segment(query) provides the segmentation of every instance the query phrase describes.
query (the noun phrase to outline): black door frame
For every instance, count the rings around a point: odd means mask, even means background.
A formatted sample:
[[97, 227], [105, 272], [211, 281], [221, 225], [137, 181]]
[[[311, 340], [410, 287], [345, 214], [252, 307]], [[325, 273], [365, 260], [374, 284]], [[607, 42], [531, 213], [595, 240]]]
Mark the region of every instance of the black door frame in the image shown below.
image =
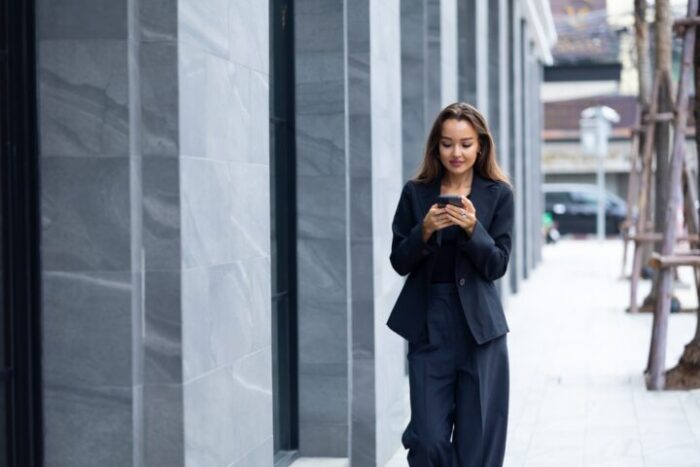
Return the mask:
[[7, 451], [0, 454], [7, 465], [15, 467], [37, 467], [43, 465], [40, 308], [41, 300], [40, 260], [39, 169], [37, 130], [35, 11], [33, 0], [0, 0], [2, 10], [0, 48], [0, 173], [2, 229], [2, 285], [3, 291], [2, 316], [5, 334], [2, 338], [5, 360], [0, 363], [1, 379], [7, 390], [5, 421]]

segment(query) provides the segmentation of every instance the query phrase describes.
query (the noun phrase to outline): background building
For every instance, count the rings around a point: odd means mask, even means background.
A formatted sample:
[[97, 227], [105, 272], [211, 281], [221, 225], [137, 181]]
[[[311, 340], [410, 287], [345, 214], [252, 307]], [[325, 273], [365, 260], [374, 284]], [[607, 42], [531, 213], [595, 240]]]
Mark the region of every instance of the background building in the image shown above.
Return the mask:
[[[25, 406], [42, 430], [34, 441], [37, 455], [53, 466], [285, 466], [294, 456], [347, 458], [353, 466], [383, 466], [399, 446], [408, 413], [404, 342], [384, 325], [403, 281], [390, 267], [391, 222], [403, 183], [415, 172], [431, 121], [445, 104], [464, 99], [485, 111], [496, 138], [500, 162], [510, 173], [516, 193], [516, 220], [511, 267], [499, 286], [504, 298], [517, 291], [539, 260], [541, 244], [540, 143], [542, 112], [539, 94], [543, 64], [551, 61], [550, 47], [555, 38], [548, 2], [509, 0], [274, 0], [268, 1], [40, 0], [21, 17], [29, 29], [12, 53], [31, 58], [24, 65], [38, 86], [29, 88], [39, 107], [24, 106], [34, 120], [39, 153], [27, 145], [25, 156], [38, 162], [41, 204], [35, 206], [42, 233], [27, 248], [39, 254], [41, 304], [32, 310], [39, 324], [29, 332], [43, 358], [19, 363], [41, 375], [33, 387], [39, 397]], [[32, 2], [1, 0], [15, 9]], [[16, 312], [6, 307], [4, 317], [9, 323]], [[12, 219], [4, 209], [3, 228]]]
[[[613, 124], [607, 156], [604, 162], [606, 190], [626, 199], [631, 161], [632, 140], [631, 131], [635, 124], [637, 108], [638, 83], [634, 42], [633, 18], [634, 4], [632, 0], [609, 2], [605, 0], [552, 0], [551, 5], [558, 40], [552, 50], [553, 63], [544, 67], [544, 79], [541, 90], [545, 116], [543, 130], [542, 166], [545, 182], [596, 183], [596, 158], [582, 154], [579, 126], [581, 111], [592, 106], [603, 105], [613, 108], [620, 116], [620, 121]], [[677, 39], [673, 45], [673, 79], [677, 81], [679, 65], [681, 41]], [[690, 150], [694, 147], [694, 118], [692, 110], [688, 115], [687, 143]], [[685, 2], [673, 1], [672, 10], [675, 17], [685, 16]], [[648, 16], [651, 44], [653, 44], [653, 4], [649, 4]]]

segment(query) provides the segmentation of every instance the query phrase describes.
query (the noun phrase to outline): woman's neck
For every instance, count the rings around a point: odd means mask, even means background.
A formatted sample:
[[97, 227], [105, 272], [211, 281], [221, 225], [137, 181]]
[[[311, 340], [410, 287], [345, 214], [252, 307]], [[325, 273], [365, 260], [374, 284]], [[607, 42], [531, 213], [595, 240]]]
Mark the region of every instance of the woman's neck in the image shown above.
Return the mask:
[[454, 175], [449, 172], [445, 172], [443, 179], [442, 184], [448, 189], [457, 191], [463, 189], [471, 187], [474, 175], [473, 168], [464, 174]]

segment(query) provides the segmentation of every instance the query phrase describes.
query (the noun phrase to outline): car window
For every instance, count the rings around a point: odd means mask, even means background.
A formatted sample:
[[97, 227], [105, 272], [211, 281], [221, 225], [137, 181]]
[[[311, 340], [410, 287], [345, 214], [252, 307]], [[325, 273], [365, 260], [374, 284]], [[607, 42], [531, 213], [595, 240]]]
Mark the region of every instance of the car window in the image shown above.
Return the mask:
[[545, 202], [548, 204], [555, 204], [560, 203], [564, 204], [570, 202], [570, 198], [568, 193], [564, 192], [545, 192]]
[[586, 192], [580, 191], [578, 192], [572, 192], [571, 194], [573, 199], [575, 203], [579, 204], [592, 205], [596, 205], [598, 201], [598, 197], [596, 193], [592, 192]]

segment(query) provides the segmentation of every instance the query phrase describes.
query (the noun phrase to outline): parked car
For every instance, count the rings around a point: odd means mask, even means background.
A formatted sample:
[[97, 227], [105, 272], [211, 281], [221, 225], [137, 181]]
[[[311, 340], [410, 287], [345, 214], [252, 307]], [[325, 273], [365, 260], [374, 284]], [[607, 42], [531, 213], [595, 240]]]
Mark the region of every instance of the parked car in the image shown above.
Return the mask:
[[[558, 231], [562, 234], [596, 234], [598, 191], [597, 186], [592, 184], [550, 183], [542, 185], [545, 198], [545, 212], [550, 213]], [[627, 204], [622, 198], [606, 191], [605, 208], [605, 231], [607, 235], [620, 234], [620, 224], [625, 220], [627, 210]]]

